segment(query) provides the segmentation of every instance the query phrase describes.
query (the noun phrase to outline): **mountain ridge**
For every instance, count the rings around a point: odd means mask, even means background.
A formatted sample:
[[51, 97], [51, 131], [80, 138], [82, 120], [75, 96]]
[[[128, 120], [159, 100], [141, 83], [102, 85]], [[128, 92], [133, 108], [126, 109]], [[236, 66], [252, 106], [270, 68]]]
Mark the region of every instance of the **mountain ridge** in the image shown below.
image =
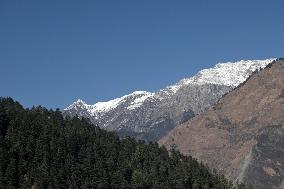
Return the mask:
[[180, 123], [202, 112], [206, 109], [215, 104], [221, 97], [246, 80], [254, 71], [262, 69], [276, 59], [274, 58], [263, 60], [242, 60], [237, 62], [219, 63], [212, 68], [200, 70], [196, 75], [181, 80], [175, 84], [169, 86], [154, 93], [143, 91], [137, 91], [125, 96], [105, 102], [99, 102], [93, 105], [89, 105], [85, 103], [82, 106], [82, 101], [75, 102], [62, 111], [66, 115], [85, 117], [89, 118], [93, 123], [97, 124], [101, 127], [111, 130], [121, 131], [134, 136], [138, 134], [138, 138], [157, 141], [161, 136], [160, 132], [168, 131], [173, 128], [176, 124]]
[[[236, 67], [238, 63], [239, 64], [242, 64], [248, 66], [254, 66], [256, 67], [251, 70], [255, 70], [262, 69], [269, 63], [277, 59], [275, 58], [269, 58], [271, 59], [259, 60], [242, 60], [235, 62], [218, 63], [213, 67], [215, 68], [207, 68], [203, 69], [200, 71], [195, 75], [191, 77], [182, 79], [180, 81], [173, 85], [167, 86], [165, 88], [158, 91], [156, 92], [166, 91], [167, 89], [173, 91], [171, 92], [176, 92], [181, 86], [186, 85], [190, 83], [199, 84], [218, 84], [237, 87], [240, 84], [248, 77], [247, 75], [242, 78], [240, 77], [236, 79], [233, 78], [236, 74], [231, 74], [227, 75], [226, 71], [224, 68], [228, 66], [228, 67], [232, 65]], [[122, 99], [128, 96], [139, 94], [145, 94], [149, 95], [149, 97], [155, 94], [155, 91], [154, 93], [146, 91], [135, 91], [131, 93], [108, 101], [98, 102], [94, 104], [88, 106], [95, 106], [100, 104], [104, 104], [110, 102]], [[220, 77], [221, 81], [212, 80], [216, 75], [220, 73], [220, 72], [213, 76], [209, 77], [205, 77], [205, 80], [199, 79], [203, 76], [217, 68], [222, 68], [220, 69], [224, 72], [223, 73], [222, 77]], [[78, 99], [78, 100], [73, 103], [79, 102], [77, 101], [82, 102], [87, 105], [85, 101]], [[63, 110], [67, 110], [70, 109], [72, 104]], [[259, 66], [253, 65], [257, 62], [261, 64]], [[235, 69], [231, 71], [239, 71]], [[232, 77], [227, 77], [225, 76], [230, 76]]]

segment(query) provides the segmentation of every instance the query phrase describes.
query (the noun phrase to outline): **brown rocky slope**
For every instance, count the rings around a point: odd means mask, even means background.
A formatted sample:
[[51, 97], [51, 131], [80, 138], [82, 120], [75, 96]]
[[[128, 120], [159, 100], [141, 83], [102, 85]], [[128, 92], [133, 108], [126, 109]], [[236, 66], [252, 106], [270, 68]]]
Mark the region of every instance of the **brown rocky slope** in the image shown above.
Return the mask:
[[254, 74], [243, 84], [223, 97], [216, 105], [205, 112], [193, 118], [184, 124], [176, 126], [170, 133], [159, 141], [159, 145], [164, 145], [168, 148], [175, 147], [185, 154], [189, 154], [208, 164], [209, 167], [216, 169], [235, 181], [241, 181], [251, 185], [258, 189], [275, 188], [284, 188], [284, 59], [279, 59], [259, 72]]

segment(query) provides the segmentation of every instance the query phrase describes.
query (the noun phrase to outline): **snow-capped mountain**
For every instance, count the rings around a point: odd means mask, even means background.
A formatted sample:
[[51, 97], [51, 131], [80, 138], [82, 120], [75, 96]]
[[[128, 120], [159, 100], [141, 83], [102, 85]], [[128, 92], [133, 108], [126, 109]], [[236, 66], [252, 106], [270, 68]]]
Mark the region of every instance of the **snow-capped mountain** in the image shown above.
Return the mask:
[[167, 87], [154, 93], [143, 91], [137, 91], [125, 96], [105, 102], [99, 102], [93, 105], [89, 105], [79, 99], [68, 107], [62, 112], [66, 115], [84, 117], [88, 118], [94, 123], [105, 129], [118, 131], [121, 134], [125, 134], [148, 140], [157, 140], [166, 134], [177, 124], [185, 121], [202, 112], [214, 104], [224, 95], [242, 83], [254, 72], [264, 68], [275, 59], [268, 59], [266, 60], [243, 60], [236, 62], [218, 63], [212, 68], [202, 70], [192, 77], [183, 79], [176, 84]]
[[93, 117], [98, 118], [105, 113], [116, 108], [118, 106], [124, 103], [128, 100], [130, 99], [131, 101], [130, 105], [126, 109], [132, 110], [142, 105], [145, 100], [149, 97], [153, 96], [153, 93], [148, 92], [144, 91], [136, 91], [128, 95], [105, 102], [98, 102], [94, 105], [90, 105], [86, 104], [83, 100], [79, 99], [64, 110], [77, 110], [79, 114], [77, 115], [82, 116], [84, 115], [80, 115], [80, 110], [84, 109], [85, 110], [87, 111], [90, 116], [95, 116]]

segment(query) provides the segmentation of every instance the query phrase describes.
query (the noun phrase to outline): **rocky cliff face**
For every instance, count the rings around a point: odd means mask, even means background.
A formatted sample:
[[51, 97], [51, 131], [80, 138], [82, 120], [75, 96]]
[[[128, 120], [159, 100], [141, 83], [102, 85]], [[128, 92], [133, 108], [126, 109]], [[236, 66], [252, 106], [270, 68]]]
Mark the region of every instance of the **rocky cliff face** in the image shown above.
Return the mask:
[[219, 63], [213, 68], [203, 70], [194, 76], [189, 78], [184, 79], [174, 85], [169, 86], [155, 93], [143, 91], [137, 91], [131, 94], [106, 102], [99, 102], [93, 105], [89, 105], [80, 99], [72, 104], [63, 111], [64, 114], [73, 116], [86, 117], [96, 124], [103, 128], [116, 131], [122, 135], [129, 135], [141, 139], [152, 141], [156, 141], [168, 133], [176, 125], [184, 122], [207, 109], [217, 102], [222, 96], [230, 91], [248, 78], [253, 72], [263, 68], [275, 59], [270, 59], [266, 60], [258, 60], [223, 63]]
[[193, 118], [187, 122], [176, 127], [166, 136], [159, 141], [160, 145], [164, 145], [170, 148], [178, 148], [182, 153], [191, 155], [208, 164], [210, 167], [215, 168], [235, 181], [241, 181], [250, 184], [259, 189], [274, 188], [284, 188], [283, 171], [284, 149], [284, 99], [283, 95], [284, 87], [284, 62], [281, 58], [261, 71], [252, 75], [246, 82], [226, 95], [215, 105], [203, 113]]

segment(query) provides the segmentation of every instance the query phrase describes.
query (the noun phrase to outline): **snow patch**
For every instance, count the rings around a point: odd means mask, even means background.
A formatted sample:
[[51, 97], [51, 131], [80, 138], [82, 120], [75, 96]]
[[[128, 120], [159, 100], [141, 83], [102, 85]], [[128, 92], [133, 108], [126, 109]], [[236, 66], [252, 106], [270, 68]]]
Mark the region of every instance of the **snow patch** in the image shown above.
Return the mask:
[[153, 93], [148, 92], [144, 94], [143, 95], [143, 96], [136, 98], [132, 103], [131, 101], [131, 105], [126, 108], [129, 110], [133, 110], [141, 106], [144, 102], [144, 101], [150, 97], [151, 97], [155, 94]]
[[72, 104], [63, 110], [67, 110], [76, 109], [77, 111], [78, 108], [82, 108], [83, 109], [89, 106], [83, 101], [84, 100], [79, 99]]

